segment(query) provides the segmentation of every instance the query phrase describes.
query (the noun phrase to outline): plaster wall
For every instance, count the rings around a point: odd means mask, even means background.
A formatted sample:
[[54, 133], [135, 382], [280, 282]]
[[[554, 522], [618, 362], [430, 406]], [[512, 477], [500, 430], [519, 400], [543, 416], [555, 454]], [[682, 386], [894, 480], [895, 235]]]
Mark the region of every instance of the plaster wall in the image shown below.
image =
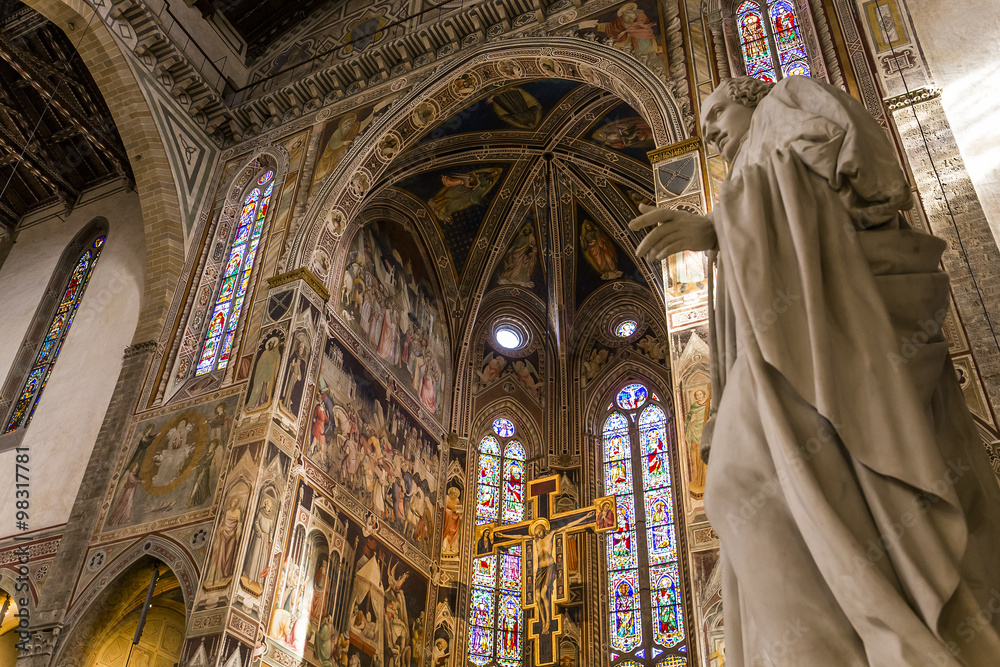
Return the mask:
[[[124, 349], [130, 344], [137, 325], [144, 279], [145, 255], [143, 224], [139, 197], [135, 193], [106, 187], [92, 189], [66, 219], [50, 216], [26, 225], [20, 233], [0, 272], [0, 292], [3, 296], [3, 313], [0, 317], [0, 375], [5, 378], [63, 250], [76, 234], [98, 215], [106, 218], [109, 224], [108, 239], [35, 414], [20, 446], [29, 448], [30, 504], [30, 528], [31, 532], [66, 523], [121, 369]], [[0, 541], [15, 531], [15, 487], [0, 483]], [[13, 482], [16, 451], [0, 452], [0, 471]]]
[[969, 174], [995, 238], [1000, 240], [1000, 124], [998, 120], [997, 92], [1000, 85], [1000, 3], [977, 0], [936, 0], [912, 6], [910, 13], [919, 44], [937, 86], [942, 89], [942, 103]]

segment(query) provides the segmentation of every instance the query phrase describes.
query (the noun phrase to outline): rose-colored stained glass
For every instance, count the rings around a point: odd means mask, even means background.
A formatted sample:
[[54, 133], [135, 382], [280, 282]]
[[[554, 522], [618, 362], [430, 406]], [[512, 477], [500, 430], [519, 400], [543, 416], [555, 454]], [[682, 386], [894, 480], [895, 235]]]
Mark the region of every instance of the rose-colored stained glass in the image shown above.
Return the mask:
[[500, 438], [508, 438], [514, 435], [515, 429], [514, 424], [508, 418], [498, 418], [493, 423], [493, 430]]

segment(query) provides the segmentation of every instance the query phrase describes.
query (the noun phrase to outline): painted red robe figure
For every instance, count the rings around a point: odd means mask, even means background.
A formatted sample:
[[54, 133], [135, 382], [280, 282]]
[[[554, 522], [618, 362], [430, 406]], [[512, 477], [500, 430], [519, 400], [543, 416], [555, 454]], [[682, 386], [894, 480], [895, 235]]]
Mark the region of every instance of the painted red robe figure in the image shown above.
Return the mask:
[[602, 280], [612, 280], [620, 277], [622, 273], [617, 266], [617, 252], [611, 240], [591, 221], [585, 220], [581, 225], [580, 245], [583, 255], [592, 268], [600, 274]]
[[325, 407], [324, 400], [328, 392], [324, 391], [321, 395], [314, 411], [311, 433], [312, 440], [325, 446], [325, 429], [330, 420], [329, 416]]

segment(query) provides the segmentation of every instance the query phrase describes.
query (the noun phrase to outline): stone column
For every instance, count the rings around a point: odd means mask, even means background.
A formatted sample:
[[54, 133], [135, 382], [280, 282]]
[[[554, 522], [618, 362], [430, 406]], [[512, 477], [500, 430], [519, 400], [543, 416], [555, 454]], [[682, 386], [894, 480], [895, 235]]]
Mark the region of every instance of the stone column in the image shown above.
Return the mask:
[[77, 576], [83, 567], [90, 538], [94, 531], [118, 457], [119, 448], [135, 406], [135, 397], [141, 389], [144, 376], [156, 347], [152, 340], [130, 345], [125, 351], [121, 372], [83, 478], [89, 482], [80, 486], [74, 505], [62, 536], [57, 554], [50, 567], [40, 592], [38, 606], [31, 611], [31, 648], [27, 654], [22, 654], [18, 661], [19, 667], [45, 667], [50, 664], [67, 627], [65, 616], [71, 602]]
[[181, 655], [182, 664], [226, 665], [238, 653], [238, 665], [261, 644], [280, 570], [280, 553], [294, 495], [294, 469], [301, 464], [300, 433], [307, 427], [314, 385], [326, 336], [325, 306], [330, 293], [307, 268], [300, 268], [268, 279], [269, 290], [258, 330], [246, 333], [247, 349], [253, 350], [249, 367], [238, 368], [236, 381], [247, 381], [224, 479], [220, 482], [219, 508]]

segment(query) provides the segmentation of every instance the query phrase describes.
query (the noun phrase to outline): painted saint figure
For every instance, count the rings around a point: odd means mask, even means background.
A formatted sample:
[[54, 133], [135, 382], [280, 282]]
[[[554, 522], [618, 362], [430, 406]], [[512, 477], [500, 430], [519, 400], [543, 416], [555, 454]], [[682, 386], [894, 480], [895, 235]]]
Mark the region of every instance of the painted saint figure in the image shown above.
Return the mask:
[[518, 235], [512, 243], [504, 259], [504, 265], [498, 279], [499, 285], [515, 285], [529, 288], [534, 286], [531, 275], [537, 263], [537, 251], [534, 230], [531, 224], [525, 224], [521, 229]]
[[126, 471], [122, 485], [122, 490], [117, 502], [108, 519], [108, 525], [119, 526], [128, 525], [131, 521], [130, 517], [135, 494], [137, 489], [141, 482], [139, 475], [139, 464], [138, 461], [131, 465]]
[[594, 270], [599, 273], [602, 280], [613, 280], [621, 277], [622, 271], [618, 270], [617, 261], [617, 251], [612, 241], [599, 228], [596, 224], [589, 220], [584, 220], [581, 226], [580, 247], [584, 257]]
[[235, 570], [238, 545], [243, 523], [243, 512], [241, 508], [241, 497], [231, 497], [225, 511], [218, 525], [205, 579], [206, 588], [217, 588], [225, 586], [232, 578]]
[[653, 148], [655, 144], [652, 130], [646, 121], [640, 117], [630, 117], [609, 122], [594, 131], [592, 138], [597, 142], [618, 150], [629, 148]]
[[458, 555], [458, 550], [462, 516], [464, 512], [461, 500], [461, 491], [458, 487], [452, 486], [447, 489], [447, 498], [444, 515], [444, 522], [442, 534], [442, 555]]
[[292, 350], [285, 370], [281, 395], [279, 400], [281, 405], [288, 414], [296, 416], [301, 403], [307, 363], [310, 352], [308, 338], [304, 331], [298, 330], [292, 339]]
[[654, 28], [656, 24], [633, 2], [628, 2], [620, 7], [617, 12], [617, 18], [609, 22], [601, 22], [594, 20], [581, 21], [578, 25], [581, 29], [590, 28], [607, 35], [613, 42], [615, 48], [622, 50], [627, 50], [640, 59], [646, 59], [661, 53], [661, 48], [657, 40]]
[[706, 467], [700, 456], [704, 426], [709, 417], [708, 410], [709, 399], [707, 391], [698, 388], [693, 394], [693, 401], [689, 407], [685, 419], [685, 432], [688, 442], [689, 473], [690, 477], [689, 486], [691, 493], [701, 495], [704, 490]]
[[213, 483], [216, 478], [213, 473], [218, 470], [219, 464], [216, 460], [220, 455], [221, 445], [219, 439], [213, 439], [208, 445], [197, 465], [195, 471], [195, 482], [187, 502], [187, 507], [199, 507], [206, 503], [211, 497], [213, 488]]
[[271, 539], [275, 525], [275, 513], [272, 499], [265, 495], [261, 501], [258, 513], [254, 520], [246, 562], [244, 569], [244, 583], [252, 593], [259, 595], [262, 590], [262, 584], [265, 572], [269, 566], [271, 547]]
[[271, 335], [267, 339], [258, 355], [252, 376], [250, 389], [247, 395], [246, 404], [249, 409], [264, 407], [270, 402], [273, 392], [283, 349], [283, 345], [278, 335]]

